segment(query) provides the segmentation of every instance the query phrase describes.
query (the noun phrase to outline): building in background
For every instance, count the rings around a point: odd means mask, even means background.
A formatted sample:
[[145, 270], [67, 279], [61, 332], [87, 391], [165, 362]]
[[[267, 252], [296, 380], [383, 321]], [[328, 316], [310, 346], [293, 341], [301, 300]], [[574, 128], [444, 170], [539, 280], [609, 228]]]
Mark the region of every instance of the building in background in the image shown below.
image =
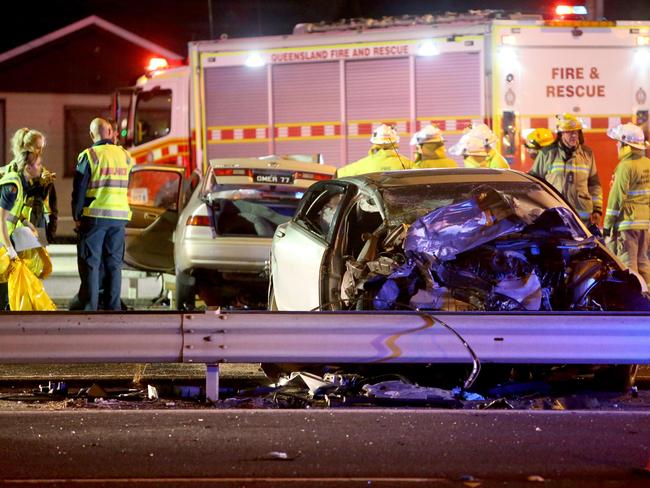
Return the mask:
[[19, 127], [35, 128], [45, 133], [48, 140], [43, 161], [49, 169], [57, 173], [57, 191], [60, 200], [59, 235], [71, 235], [72, 229], [70, 207], [66, 199], [71, 193], [76, 157], [81, 150], [89, 145], [88, 126], [91, 119], [99, 115], [109, 116], [110, 95], [117, 87], [131, 85], [143, 72], [149, 59], [154, 56], [161, 56], [174, 61], [181, 61], [184, 56], [168, 50], [116, 25], [95, 16], [91, 16], [1, 54], [0, 59], [0, 154], [4, 163], [11, 158], [10, 138]]

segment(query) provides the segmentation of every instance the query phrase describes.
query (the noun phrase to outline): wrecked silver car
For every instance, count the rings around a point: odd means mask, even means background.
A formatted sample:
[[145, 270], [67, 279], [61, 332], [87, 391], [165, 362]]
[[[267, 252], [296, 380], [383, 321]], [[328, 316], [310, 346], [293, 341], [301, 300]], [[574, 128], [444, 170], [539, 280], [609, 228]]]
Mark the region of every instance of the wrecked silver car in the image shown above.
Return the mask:
[[294, 218], [276, 230], [272, 245], [269, 305], [274, 310], [421, 310], [450, 311], [593, 311], [650, 310], [650, 301], [643, 295], [640, 280], [628, 271], [604, 245], [582, 225], [575, 213], [551, 187], [529, 175], [512, 170], [466, 169], [445, 169], [378, 173], [318, 183], [305, 194]]
[[[325, 310], [405, 310], [461, 312], [472, 311], [617, 311], [650, 310], [650, 303], [638, 277], [627, 270], [599, 239], [589, 231], [559, 194], [544, 182], [524, 173], [508, 170], [458, 168], [402, 171], [370, 174], [316, 183], [302, 198], [294, 218], [278, 227], [272, 241], [269, 309], [286, 311]], [[621, 365], [608, 369], [606, 382], [623, 388], [634, 380], [635, 366]]]

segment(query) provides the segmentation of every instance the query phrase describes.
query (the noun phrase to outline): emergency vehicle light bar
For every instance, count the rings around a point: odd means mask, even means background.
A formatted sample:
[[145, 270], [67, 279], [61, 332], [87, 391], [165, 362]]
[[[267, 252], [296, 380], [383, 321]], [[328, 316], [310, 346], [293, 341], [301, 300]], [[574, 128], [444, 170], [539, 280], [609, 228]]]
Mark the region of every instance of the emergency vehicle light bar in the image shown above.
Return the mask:
[[555, 9], [555, 14], [561, 17], [569, 15], [583, 15], [583, 16], [587, 15], [587, 7], [580, 5], [557, 5]]

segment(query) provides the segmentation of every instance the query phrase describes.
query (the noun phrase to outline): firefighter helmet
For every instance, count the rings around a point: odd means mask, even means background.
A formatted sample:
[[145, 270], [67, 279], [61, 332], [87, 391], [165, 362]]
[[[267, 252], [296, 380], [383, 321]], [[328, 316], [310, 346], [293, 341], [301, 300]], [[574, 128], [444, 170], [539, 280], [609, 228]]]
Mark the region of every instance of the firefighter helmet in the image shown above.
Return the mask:
[[464, 155], [471, 156], [481, 156], [485, 157], [489, 155], [486, 146], [485, 139], [483, 135], [477, 136], [470, 133], [464, 143], [464, 146], [462, 152]]
[[557, 132], [565, 132], [583, 130], [583, 124], [582, 120], [575, 116], [569, 113], [564, 113], [556, 115], [557, 122], [557, 126], [556, 128]]
[[374, 130], [372, 135], [369, 141], [373, 144], [381, 145], [386, 144], [395, 144], [399, 143], [400, 138], [395, 128], [386, 124], [382, 124]]
[[646, 149], [649, 144], [645, 139], [645, 136], [642, 129], [637, 125], [630, 123], [620, 124], [616, 127], [608, 129], [607, 135], [611, 138], [638, 149]]
[[427, 143], [444, 142], [442, 131], [436, 126], [429, 124], [413, 135], [410, 141], [410, 145], [415, 145]]
[[497, 143], [497, 137], [491, 129], [484, 123], [478, 124], [473, 124], [469, 132], [470, 137], [475, 137], [484, 141], [484, 145], [492, 147]]
[[553, 132], [546, 128], [538, 128], [534, 129], [525, 129], [522, 133], [524, 140], [524, 144], [528, 149], [538, 150], [551, 144], [555, 141], [555, 136]]

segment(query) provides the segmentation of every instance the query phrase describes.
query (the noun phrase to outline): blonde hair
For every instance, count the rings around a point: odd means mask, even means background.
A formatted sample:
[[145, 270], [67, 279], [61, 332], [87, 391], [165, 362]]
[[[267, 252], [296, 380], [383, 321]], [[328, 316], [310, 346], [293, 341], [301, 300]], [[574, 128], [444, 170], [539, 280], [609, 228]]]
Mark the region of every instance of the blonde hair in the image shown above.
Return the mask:
[[37, 145], [40, 138], [44, 146], [45, 142], [45, 136], [40, 132], [36, 130], [27, 128], [21, 128], [16, 131], [11, 142], [13, 155], [15, 160], [21, 159], [24, 152], [29, 152], [40, 153], [43, 148]]
[[[45, 142], [45, 136], [40, 132], [36, 130], [27, 128], [22, 128], [17, 130], [12, 138], [11, 142], [13, 157], [11, 164], [13, 164], [17, 172], [21, 172], [27, 164], [33, 163], [39, 157]], [[39, 138], [43, 142], [40, 148], [38, 144]]]

